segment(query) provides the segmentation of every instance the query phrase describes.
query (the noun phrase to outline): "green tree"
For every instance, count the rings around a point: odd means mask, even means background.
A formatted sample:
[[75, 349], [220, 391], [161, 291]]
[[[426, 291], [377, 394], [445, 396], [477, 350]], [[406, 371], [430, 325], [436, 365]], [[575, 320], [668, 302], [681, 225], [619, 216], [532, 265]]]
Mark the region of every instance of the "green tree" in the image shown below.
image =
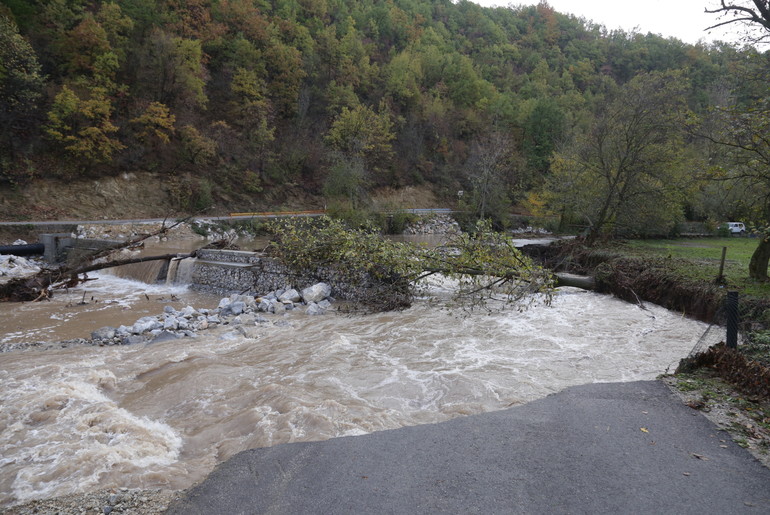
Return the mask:
[[102, 4], [96, 15], [96, 19], [105, 32], [111, 48], [118, 58], [121, 63], [125, 62], [127, 55], [130, 50], [130, 36], [134, 28], [134, 22], [130, 17], [125, 15], [118, 4], [114, 2], [107, 2]]
[[[733, 190], [740, 193], [737, 197], [733, 194], [731, 206], [733, 210], [741, 210], [761, 225], [770, 224], [770, 137], [770, 98], [763, 98], [755, 101], [750, 107], [734, 105], [715, 109], [712, 118], [718, 118], [717, 129], [709, 131], [702, 130], [699, 134], [722, 147], [725, 167], [718, 169], [711, 179], [719, 184], [727, 185], [727, 191]], [[755, 280], [768, 281], [768, 263], [770, 259], [770, 230], [763, 232], [749, 265], [749, 276]]]
[[176, 120], [175, 116], [171, 114], [167, 106], [158, 102], [152, 102], [147, 106], [142, 114], [129, 121], [137, 127], [137, 136], [139, 140], [154, 147], [157, 143], [167, 144], [170, 142], [170, 138], [175, 132], [174, 124]]
[[395, 137], [392, 118], [387, 106], [382, 102], [377, 113], [370, 106], [359, 105], [352, 109], [344, 107], [333, 123], [326, 135], [325, 142], [330, 150], [332, 164], [324, 184], [324, 192], [327, 196], [347, 198], [354, 210], [358, 207], [364, 195], [369, 170], [381, 169], [392, 157], [392, 141]]
[[275, 130], [270, 121], [272, 113], [271, 105], [266, 95], [266, 86], [264, 81], [260, 79], [257, 72], [238, 67], [231, 83], [231, 90], [235, 98], [232, 104], [233, 111], [237, 113], [235, 117], [241, 129], [248, 148], [248, 154], [260, 173], [263, 169], [268, 158], [268, 146], [274, 139]]
[[389, 62], [384, 71], [386, 92], [407, 105], [415, 105], [421, 95], [420, 86], [423, 80], [423, 75], [421, 61], [417, 55], [407, 49], [397, 55]]
[[524, 129], [523, 149], [529, 167], [536, 176], [543, 176], [548, 172], [552, 155], [565, 130], [565, 115], [553, 99], [547, 98], [538, 100], [525, 122]]
[[183, 159], [193, 165], [200, 166], [204, 166], [211, 163], [216, 156], [217, 146], [215, 141], [202, 134], [198, 129], [191, 125], [184, 125], [179, 129], [179, 133], [182, 140], [182, 155]]
[[326, 136], [325, 141], [332, 149], [352, 156], [363, 157], [373, 162], [388, 159], [392, 153], [392, 142], [395, 137], [393, 119], [385, 103], [381, 103], [377, 112], [367, 105], [359, 105], [352, 109], [344, 107], [332, 124]]
[[0, 15], [0, 148], [4, 157], [0, 161], [0, 175], [5, 176], [11, 161], [15, 159], [17, 151], [22, 144], [20, 135], [31, 131], [35, 122], [35, 114], [37, 110], [37, 103], [41, 96], [44, 81], [36, 54], [30, 45], [19, 33], [14, 23], [4, 16]]
[[323, 193], [328, 198], [338, 198], [345, 199], [351, 209], [355, 210], [359, 209], [366, 192], [366, 171], [363, 159], [359, 156], [337, 152], [332, 154], [332, 164], [324, 182]]
[[88, 169], [94, 164], [110, 161], [115, 153], [125, 147], [116, 137], [118, 129], [111, 120], [112, 106], [103, 89], [93, 88], [86, 97], [82, 98], [65, 84], [55, 98], [48, 115], [48, 123], [45, 130], [49, 137], [63, 146], [66, 151]]
[[88, 74], [93, 73], [96, 61], [99, 56], [111, 50], [110, 43], [106, 31], [89, 12], [71, 31], [66, 34], [62, 47], [69, 71], [75, 74]]
[[[764, 94], [747, 98], [744, 105], [735, 102], [727, 106], [717, 106], [716, 113], [721, 123], [717, 123], [720, 130], [714, 131], [707, 130], [702, 132], [709, 140], [726, 148], [729, 160], [736, 168], [728, 173], [731, 183], [745, 185], [750, 194], [746, 196], [758, 206], [760, 213], [757, 218], [766, 224], [770, 222], [770, 138], [770, 100], [766, 92], [768, 62], [765, 58], [756, 58], [748, 70], [743, 70], [739, 77], [746, 83], [758, 82]], [[719, 16], [723, 19], [713, 27], [731, 24], [744, 24], [749, 30], [746, 37], [749, 41], [760, 42], [770, 37], [770, 3], [766, 0], [737, 0], [728, 2], [720, 0], [720, 6], [705, 11]], [[762, 281], [768, 281], [768, 264], [770, 260], [770, 229], [762, 235], [749, 263], [749, 277]], [[758, 74], [759, 80], [754, 80]]]
[[465, 173], [471, 185], [471, 189], [468, 194], [470, 205], [478, 219], [490, 219], [499, 224], [504, 225], [508, 224], [508, 216], [511, 205], [510, 186], [513, 182], [514, 154], [511, 139], [499, 132], [495, 132], [477, 139], [474, 143], [468, 160], [465, 165]]
[[303, 66], [302, 57], [300, 50], [281, 41], [277, 35], [273, 34], [263, 54], [266, 67], [270, 80], [267, 85], [270, 98], [278, 113], [288, 117], [295, 115], [299, 104], [299, 95], [302, 81], [307, 74]]
[[684, 95], [687, 85], [681, 73], [650, 73], [635, 78], [622, 88], [615, 98], [605, 104], [588, 132], [576, 135], [572, 142], [556, 154], [548, 186], [554, 208], [579, 218], [587, 227], [589, 242], [603, 234], [667, 232], [681, 215], [682, 207], [681, 153], [684, 118], [687, 112]]
[[144, 50], [143, 63], [139, 77], [140, 88], [146, 89], [151, 99], [172, 107], [180, 106], [205, 108], [208, 100], [204, 90], [206, 73], [203, 63], [203, 55], [200, 41], [175, 37], [156, 27], [149, 36]]

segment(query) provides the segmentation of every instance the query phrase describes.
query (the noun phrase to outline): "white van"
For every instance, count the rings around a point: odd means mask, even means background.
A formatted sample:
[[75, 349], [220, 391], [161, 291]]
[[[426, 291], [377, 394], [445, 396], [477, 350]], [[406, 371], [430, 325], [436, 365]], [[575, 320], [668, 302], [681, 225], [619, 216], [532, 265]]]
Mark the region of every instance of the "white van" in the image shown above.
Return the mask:
[[744, 223], [738, 222], [727, 222], [727, 227], [731, 234], [745, 235], [746, 229]]

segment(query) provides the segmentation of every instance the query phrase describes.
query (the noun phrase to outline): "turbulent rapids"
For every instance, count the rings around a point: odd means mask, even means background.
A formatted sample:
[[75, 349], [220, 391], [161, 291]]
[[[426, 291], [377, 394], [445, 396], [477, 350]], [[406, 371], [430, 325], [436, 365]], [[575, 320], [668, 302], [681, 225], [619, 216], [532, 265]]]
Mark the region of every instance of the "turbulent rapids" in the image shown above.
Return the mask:
[[[114, 487], [183, 489], [202, 479], [215, 465], [242, 450], [288, 442], [318, 440], [446, 420], [453, 417], [501, 409], [547, 395], [571, 385], [601, 381], [627, 381], [652, 378], [672, 367], [689, 351], [706, 326], [653, 305], [645, 309], [593, 293], [565, 288], [555, 296], [551, 307], [537, 305], [525, 311], [461, 316], [422, 300], [404, 312], [351, 317], [331, 315], [311, 317], [297, 311], [269, 318], [271, 323], [260, 325], [255, 338], [246, 338], [229, 326], [200, 332], [197, 337], [145, 345], [16, 351], [0, 354], [0, 507], [30, 499]], [[216, 305], [217, 299], [187, 292], [182, 288], [144, 285], [105, 275], [84, 296], [97, 299], [79, 307], [82, 290], [59, 296], [58, 304], [17, 306], [23, 315], [11, 316], [11, 308], [4, 306], [5, 342], [67, 334], [84, 337], [110, 316], [112, 324], [130, 323], [147, 313], [158, 314], [172, 298], [178, 308], [190, 303]]]

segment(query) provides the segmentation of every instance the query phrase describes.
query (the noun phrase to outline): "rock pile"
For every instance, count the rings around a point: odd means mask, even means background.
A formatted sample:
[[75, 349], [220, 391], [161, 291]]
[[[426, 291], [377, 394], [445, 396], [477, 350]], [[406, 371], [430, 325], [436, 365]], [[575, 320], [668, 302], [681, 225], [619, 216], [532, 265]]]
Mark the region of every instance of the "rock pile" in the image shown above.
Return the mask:
[[[256, 296], [236, 294], [223, 298], [216, 309], [197, 309], [189, 305], [180, 311], [170, 306], [165, 306], [163, 315], [142, 317], [131, 326], [103, 327], [91, 333], [92, 343], [100, 345], [125, 345], [172, 340], [185, 337], [195, 337], [198, 331], [222, 325], [232, 325], [240, 335], [250, 338], [256, 337], [256, 327], [271, 321], [262, 314], [282, 315], [291, 310], [303, 310], [308, 315], [321, 315], [331, 308], [331, 287], [325, 283], [319, 283], [299, 291], [292, 288], [276, 290], [263, 296]], [[234, 332], [230, 336], [238, 336]]]
[[428, 234], [459, 234], [461, 231], [459, 224], [454, 219], [447, 215], [441, 214], [437, 214], [426, 218], [422, 218], [411, 224], [404, 230], [403, 234], [407, 235]]
[[205, 238], [212, 241], [223, 240], [231, 241], [240, 236], [245, 235], [244, 232], [232, 227], [228, 227], [227, 225], [219, 224], [209, 220], [197, 220], [190, 226], [192, 231], [200, 235], [205, 234]]

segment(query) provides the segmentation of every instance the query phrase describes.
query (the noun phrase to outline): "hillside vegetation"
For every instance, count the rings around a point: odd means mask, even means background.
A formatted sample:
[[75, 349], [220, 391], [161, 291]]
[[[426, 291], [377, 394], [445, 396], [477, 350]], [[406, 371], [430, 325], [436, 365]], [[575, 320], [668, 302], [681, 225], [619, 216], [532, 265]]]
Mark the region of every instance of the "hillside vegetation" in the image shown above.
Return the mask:
[[[739, 90], [738, 101], [749, 99], [757, 86], [739, 77], [757, 55], [725, 45], [689, 45], [675, 39], [612, 30], [554, 11], [546, 2], [530, 7], [484, 8], [467, 1], [433, 0], [116, 0], [3, 0], [0, 6], [0, 148], [0, 182], [7, 195], [45, 178], [69, 184], [150, 172], [175, 211], [203, 210], [216, 202], [266, 206], [286, 191], [354, 208], [365, 206], [372, 190], [425, 185], [445, 200], [501, 222], [513, 203], [535, 213], [560, 213], [564, 223], [585, 223], [586, 210], [599, 213], [587, 225], [665, 230], [685, 217], [727, 216], [724, 206], [702, 180], [714, 163], [715, 151], [681, 129], [706, 115], [726, 92]], [[628, 134], [637, 127], [658, 137], [623, 150], [615, 140], [611, 159], [591, 152], [606, 135]], [[629, 171], [616, 203], [614, 189], [598, 189], [594, 163], [616, 161], [612, 171]], [[14, 205], [3, 216], [33, 216]], [[661, 199], [652, 210], [645, 194]], [[628, 155], [641, 159], [628, 168]], [[652, 107], [647, 114], [639, 114], [638, 106]], [[644, 217], [630, 214], [644, 206]]]

